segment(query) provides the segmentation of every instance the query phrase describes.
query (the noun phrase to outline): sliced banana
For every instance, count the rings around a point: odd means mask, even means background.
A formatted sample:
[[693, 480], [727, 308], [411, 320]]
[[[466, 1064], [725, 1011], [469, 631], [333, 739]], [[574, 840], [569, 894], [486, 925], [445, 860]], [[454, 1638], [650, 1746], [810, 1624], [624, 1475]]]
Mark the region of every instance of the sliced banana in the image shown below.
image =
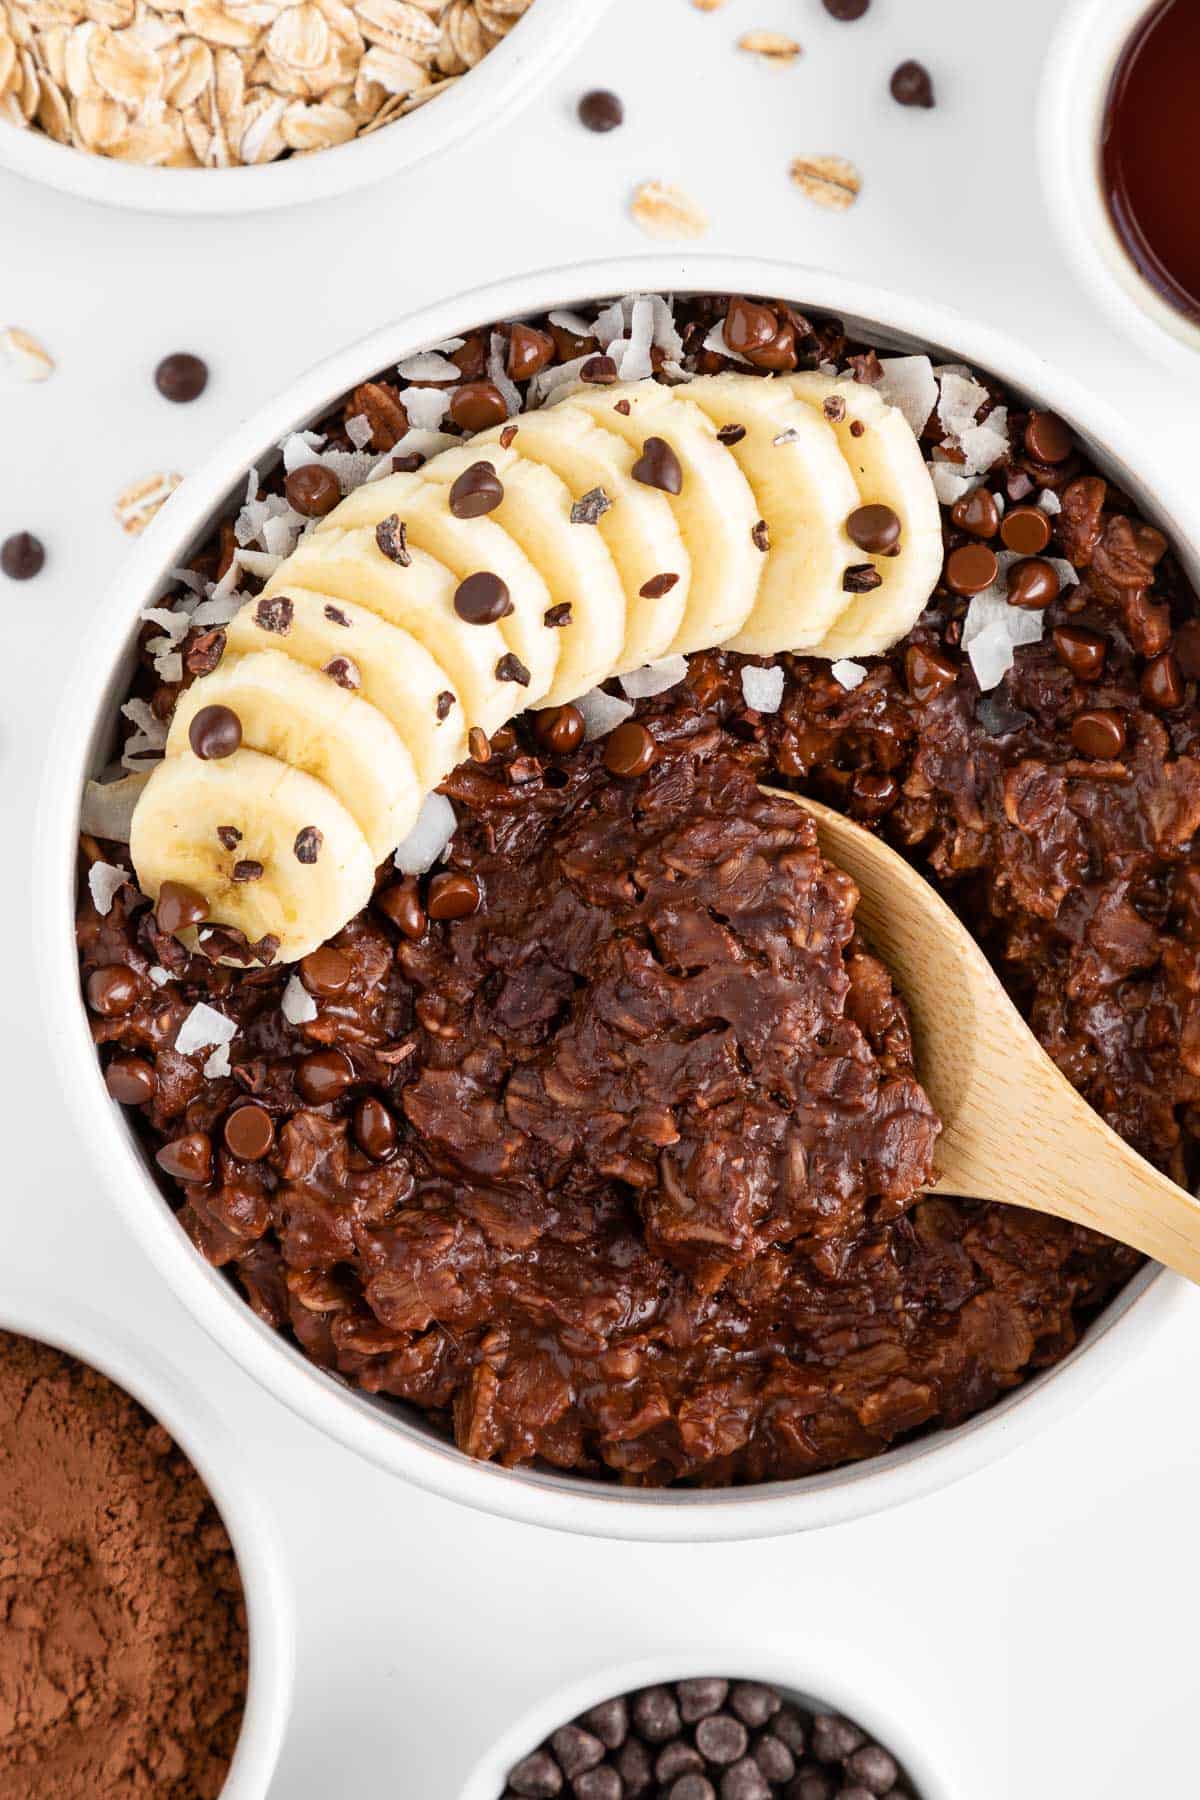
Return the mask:
[[725, 375], [698, 378], [687, 385], [687, 398], [700, 406], [718, 427], [741, 425], [746, 434], [729, 447], [753, 490], [759, 517], [767, 521], [769, 545], [755, 606], [744, 626], [727, 642], [730, 649], [769, 656], [785, 649], [808, 649], [820, 643], [852, 598], [842, 587], [845, 570], [863, 557], [845, 533], [845, 521], [859, 503], [858, 490], [830, 425], [812, 408], [797, 401], [781, 381]]
[[307, 773], [335, 794], [358, 824], [377, 864], [412, 829], [424, 795], [411, 753], [392, 724], [368, 702], [317, 671], [276, 651], [267, 650], [240, 657], [228, 653], [214, 672], [190, 685], [178, 698], [166, 744], [167, 757], [190, 754], [189, 728], [197, 712], [214, 703], [230, 708], [240, 721], [243, 745]]
[[[942, 574], [943, 548], [940, 508], [918, 440], [902, 414], [869, 385], [808, 372], [780, 378], [797, 400], [823, 411], [828, 400], [841, 400], [830, 423], [858, 489], [857, 505], [885, 504], [897, 514], [901, 527], [898, 555], [858, 559], [873, 561], [883, 584], [867, 594], [855, 595], [814, 653], [832, 658], [881, 653], [906, 634], [920, 615]], [[865, 427], [857, 436], [851, 428], [855, 421]]]
[[227, 651], [243, 655], [271, 648], [324, 673], [331, 682], [357, 694], [384, 715], [410, 750], [424, 791], [430, 792], [465, 754], [468, 725], [461, 698], [449, 675], [413, 636], [367, 610], [336, 597], [301, 589], [250, 601], [227, 625]]
[[479, 725], [489, 734], [510, 718], [514, 709], [514, 688], [496, 677], [496, 669], [510, 648], [499, 624], [476, 625], [463, 622], [453, 606], [458, 579], [441, 563], [417, 546], [409, 548], [410, 564], [400, 565], [383, 554], [370, 526], [310, 534], [296, 549], [268, 584], [265, 593], [294, 592], [298, 586], [365, 608], [413, 635], [448, 673], [461, 697], [468, 725]]
[[669, 498], [691, 560], [691, 584], [684, 619], [668, 651], [684, 653], [721, 644], [738, 632], [752, 614], [764, 568], [764, 556], [753, 538], [760, 516], [752, 489], [734, 457], [718, 440], [715, 422], [686, 398], [687, 389], [672, 389], [652, 380], [574, 393], [570, 403], [589, 413], [598, 424], [620, 435], [639, 452], [647, 437], [660, 436], [672, 447], [680, 463], [683, 478], [680, 495]]
[[558, 633], [544, 622], [554, 600], [541, 576], [517, 543], [489, 516], [459, 519], [450, 511], [447, 489], [417, 474], [400, 473], [356, 489], [320, 523], [313, 537], [351, 526], [375, 526], [393, 514], [404, 524], [408, 540], [446, 565], [460, 582], [483, 571], [499, 578], [507, 588], [512, 610], [498, 621], [510, 653], [528, 675], [527, 681], [517, 680], [511, 713], [540, 703], [552, 685], [560, 649]]
[[573, 494], [560, 477], [542, 463], [518, 453], [520, 434], [513, 449], [490, 443], [482, 454], [476, 441], [433, 457], [421, 473], [449, 488], [477, 462], [490, 462], [503, 487], [503, 499], [489, 516], [510, 535], [539, 570], [551, 594], [554, 607], [569, 607], [568, 622], [554, 627], [561, 646], [554, 682], [541, 704], [550, 706], [574, 699], [608, 677], [620, 661], [625, 634], [626, 600], [619, 574], [603, 536], [587, 523], [572, 523]]
[[[596, 526], [616, 565], [626, 599], [625, 638], [620, 654], [608, 673], [628, 671], [665, 655], [678, 634], [689, 603], [692, 564], [666, 493], [635, 479], [632, 472], [640, 454], [614, 431], [599, 427], [589, 414], [569, 402], [520, 416], [514, 447], [522, 456], [549, 469], [567, 486], [575, 502], [599, 489], [612, 504], [599, 517]], [[496, 428], [471, 441], [478, 456], [488, 455], [502, 428]]]
[[134, 815], [130, 847], [142, 890], [155, 900], [164, 881], [180, 882], [206, 896], [211, 921], [239, 928], [252, 944], [269, 934], [279, 939], [278, 959], [292, 961], [321, 945], [369, 902], [376, 862], [363, 834], [345, 807], [319, 780], [252, 749], [240, 748], [225, 759], [203, 761], [190, 754], [167, 757], [147, 784]]

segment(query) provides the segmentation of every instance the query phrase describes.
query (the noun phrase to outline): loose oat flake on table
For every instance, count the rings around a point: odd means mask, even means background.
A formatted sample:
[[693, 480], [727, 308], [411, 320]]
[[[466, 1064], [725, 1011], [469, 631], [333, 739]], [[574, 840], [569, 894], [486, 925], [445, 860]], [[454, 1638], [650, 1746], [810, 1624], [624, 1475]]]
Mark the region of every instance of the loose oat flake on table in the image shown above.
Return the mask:
[[0, 0], [0, 122], [39, 130], [60, 143], [127, 162], [163, 167], [214, 168], [268, 163], [286, 155], [330, 148], [404, 116], [445, 90], [485, 57], [523, 17], [533, 0]]

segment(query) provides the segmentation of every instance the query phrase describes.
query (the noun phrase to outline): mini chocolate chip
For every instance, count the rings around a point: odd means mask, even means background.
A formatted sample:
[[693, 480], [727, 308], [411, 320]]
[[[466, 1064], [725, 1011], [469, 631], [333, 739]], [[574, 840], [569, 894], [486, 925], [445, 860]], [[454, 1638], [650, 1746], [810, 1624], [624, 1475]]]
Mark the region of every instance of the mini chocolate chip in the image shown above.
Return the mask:
[[295, 1086], [303, 1099], [310, 1105], [323, 1105], [338, 1099], [356, 1080], [354, 1066], [346, 1052], [338, 1048], [327, 1048], [315, 1052], [302, 1059], [294, 1073]]
[[838, 424], [844, 422], [846, 415], [846, 405], [843, 395], [831, 395], [824, 400], [822, 409], [825, 419], [832, 424]]
[[752, 1751], [754, 1759], [767, 1781], [782, 1785], [792, 1779], [796, 1766], [794, 1756], [785, 1743], [769, 1733], [762, 1736]]
[[302, 864], [311, 865], [317, 862], [323, 842], [323, 835], [319, 829], [314, 826], [305, 826], [297, 833], [293, 848], [296, 859]]
[[959, 529], [979, 539], [989, 539], [995, 536], [1000, 524], [1000, 514], [995, 498], [988, 489], [980, 487], [961, 497], [951, 509], [952, 523]]
[[785, 1706], [772, 1720], [769, 1728], [771, 1735], [784, 1744], [796, 1758], [802, 1757], [807, 1747], [807, 1729], [800, 1715], [791, 1708]]
[[377, 524], [375, 534], [376, 544], [382, 554], [389, 560], [403, 567], [411, 566], [412, 558], [407, 546], [407, 535], [405, 523], [394, 513], [387, 516]]
[[544, 1749], [540, 1749], [525, 1758], [511, 1769], [507, 1778], [509, 1788], [524, 1800], [552, 1800], [561, 1793], [563, 1785], [562, 1773], [553, 1757]]
[[260, 880], [264, 874], [264, 866], [261, 861], [250, 859], [236, 861], [231, 872], [231, 879], [236, 883], [248, 883]]
[[918, 703], [924, 704], [955, 683], [959, 669], [950, 659], [932, 647], [913, 644], [905, 653], [905, 677], [909, 692]]
[[242, 725], [239, 717], [230, 707], [220, 704], [212, 704], [200, 708], [190, 722], [188, 735], [191, 749], [200, 760], [221, 760], [233, 754], [242, 743]]
[[597, 1737], [575, 1724], [568, 1724], [553, 1733], [549, 1741], [549, 1746], [565, 1776], [570, 1780], [587, 1770], [593, 1768], [603, 1760], [605, 1747]]
[[237, 1107], [227, 1116], [223, 1128], [223, 1136], [226, 1147], [233, 1156], [244, 1161], [257, 1161], [267, 1155], [275, 1140], [275, 1127], [271, 1116], [262, 1105], [252, 1102]]
[[575, 1776], [572, 1787], [575, 1800], [622, 1800], [625, 1792], [620, 1776], [610, 1765], [604, 1764]]
[[504, 423], [508, 417], [508, 406], [501, 392], [491, 381], [481, 380], [464, 383], [455, 390], [450, 402], [450, 417], [464, 431], [478, 433]]
[[138, 983], [136, 975], [123, 964], [113, 964], [96, 969], [89, 975], [86, 986], [86, 996], [89, 1007], [100, 1016], [109, 1018], [122, 1016], [132, 1010], [138, 999]]
[[733, 1712], [747, 1726], [756, 1729], [763, 1726], [780, 1710], [781, 1700], [774, 1690], [762, 1683], [742, 1681], [733, 1686], [730, 1697], [730, 1705]]
[[561, 628], [572, 624], [572, 608], [571, 603], [559, 603], [547, 609], [543, 616], [543, 625], [549, 628]]
[[645, 440], [642, 454], [633, 465], [631, 473], [636, 481], [672, 495], [678, 495], [682, 489], [683, 476], [679, 459], [669, 444], [662, 437], [652, 436]]
[[439, 723], [445, 721], [456, 702], [456, 695], [451, 690], [441, 690], [437, 696], [435, 707], [436, 718]]
[[995, 553], [984, 544], [968, 544], [953, 550], [946, 561], [944, 577], [946, 586], [954, 593], [963, 597], [969, 597], [991, 586], [996, 580], [999, 567]]
[[224, 825], [217, 828], [217, 835], [220, 842], [227, 851], [233, 851], [242, 840], [242, 832], [232, 825]]
[[844, 591], [850, 593], [864, 593], [872, 591], [882, 585], [882, 577], [873, 564], [866, 563], [848, 566], [843, 573], [842, 586]]
[[415, 473], [425, 465], [427, 459], [421, 452], [411, 452], [392, 456], [391, 465], [395, 472], [406, 473]]
[[496, 664], [494, 673], [497, 681], [514, 683], [528, 687], [531, 678], [529, 669], [511, 652], [501, 657]]
[[166, 1174], [182, 1183], [207, 1183], [211, 1175], [212, 1161], [212, 1147], [210, 1137], [204, 1132], [192, 1132], [165, 1143], [155, 1154], [155, 1161]]
[[707, 1761], [718, 1766], [732, 1765], [745, 1755], [749, 1741], [746, 1729], [742, 1722], [727, 1713], [721, 1712], [702, 1719], [696, 1726], [695, 1735], [696, 1746]]
[[482, 891], [476, 878], [470, 874], [451, 871], [442, 871], [431, 878], [427, 889], [426, 910], [429, 918], [438, 921], [456, 920], [472, 916], [482, 904]]
[[743, 356], [770, 344], [780, 326], [775, 310], [765, 304], [737, 296], [730, 301], [723, 324], [724, 341], [731, 351]]
[[508, 586], [499, 576], [489, 571], [478, 571], [464, 579], [459, 585], [454, 596], [454, 607], [459, 617], [468, 623], [481, 625], [494, 623], [511, 613], [513, 608]]
[[179, 931], [204, 922], [208, 917], [208, 902], [199, 892], [181, 883], [166, 881], [161, 886], [155, 909], [155, 916], [159, 931], [168, 936], [176, 935]]
[[840, 1764], [867, 1740], [865, 1733], [850, 1721], [833, 1714], [819, 1714], [814, 1717], [811, 1736], [812, 1753], [818, 1761], [830, 1764]]
[[1037, 462], [1053, 465], [1066, 461], [1072, 452], [1073, 442], [1069, 428], [1059, 416], [1053, 413], [1034, 411], [1030, 416], [1024, 432], [1024, 445], [1030, 456]]
[[615, 1761], [617, 1770], [624, 1784], [626, 1795], [633, 1797], [639, 1797], [645, 1794], [652, 1784], [653, 1776], [651, 1759], [646, 1746], [636, 1736], [629, 1736], [618, 1752]]
[[[506, 357], [506, 371], [512, 381], [526, 381], [549, 365], [554, 355], [554, 341], [548, 334], [522, 323], [514, 323], [510, 329]], [[504, 428], [515, 434], [516, 426]], [[504, 433], [500, 441], [504, 445]]]
[[669, 1688], [662, 1686], [654, 1686], [641, 1691], [633, 1698], [632, 1711], [634, 1727], [648, 1743], [661, 1744], [679, 1732], [681, 1722], [676, 1701]]
[[771, 1800], [771, 1790], [756, 1762], [751, 1757], [745, 1757], [724, 1772], [720, 1785], [720, 1800]]
[[729, 1682], [722, 1678], [693, 1678], [677, 1682], [676, 1687], [682, 1719], [687, 1723], [693, 1723], [719, 1710], [724, 1704], [729, 1692]]
[[340, 484], [332, 469], [318, 463], [297, 467], [285, 476], [284, 493], [290, 506], [305, 517], [315, 518], [327, 516], [338, 504], [341, 498]]
[[1143, 670], [1139, 684], [1142, 697], [1148, 705], [1160, 711], [1173, 710], [1181, 705], [1185, 696], [1183, 678], [1177, 659], [1172, 651], [1168, 650], [1150, 659]]
[[717, 1800], [716, 1791], [706, 1776], [690, 1771], [678, 1778], [667, 1792], [666, 1800]]
[[593, 525], [611, 508], [612, 502], [602, 487], [596, 487], [586, 492], [572, 506], [570, 515], [571, 523]]
[[568, 753], [576, 749], [583, 740], [585, 733], [585, 721], [582, 713], [575, 705], [567, 704], [536, 712], [533, 716], [535, 737], [540, 746], [555, 754]]
[[1082, 711], [1072, 720], [1070, 732], [1072, 745], [1082, 754], [1097, 760], [1110, 760], [1120, 755], [1126, 745], [1126, 728], [1122, 714], [1114, 709], [1099, 708]]
[[488, 515], [503, 503], [504, 489], [492, 463], [480, 461], [469, 466], [452, 484], [449, 493], [450, 511], [460, 520]]
[[1053, 643], [1060, 659], [1077, 681], [1087, 682], [1097, 680], [1103, 672], [1107, 650], [1107, 641], [1103, 635], [1079, 626], [1061, 625], [1053, 630]]
[[367, 1156], [377, 1162], [385, 1162], [394, 1151], [398, 1134], [394, 1117], [385, 1104], [374, 1096], [365, 1096], [356, 1103], [353, 1116], [353, 1130], [356, 1141]]
[[596, 89], [583, 94], [578, 104], [578, 115], [581, 122], [590, 132], [607, 133], [619, 127], [624, 121], [624, 105], [616, 94], [608, 90]]
[[759, 519], [753, 527], [751, 532], [752, 542], [760, 552], [767, 553], [770, 548], [770, 538], [768, 522], [764, 519]]
[[376, 903], [384, 914], [410, 941], [419, 941], [426, 934], [427, 918], [418, 896], [415, 882], [411, 877], [382, 889], [376, 896]]
[[689, 1772], [703, 1772], [704, 1762], [699, 1752], [683, 1738], [675, 1738], [667, 1743], [658, 1754], [654, 1766], [655, 1779], [664, 1787], [679, 1776]]
[[349, 956], [335, 947], [326, 945], [318, 948], [302, 958], [299, 967], [300, 976], [306, 988], [317, 997], [331, 997], [343, 991], [351, 980], [352, 966]]
[[901, 105], [908, 107], [931, 108], [936, 104], [933, 83], [928, 70], [921, 62], [909, 58], [898, 65], [891, 76], [890, 89], [893, 98]]
[[743, 425], [736, 423], [730, 423], [719, 428], [716, 434], [718, 441], [727, 447], [735, 445], [744, 439], [746, 435], [746, 429]]
[[606, 355], [597, 355], [587, 360], [579, 370], [580, 380], [592, 385], [614, 385], [618, 378], [616, 363]]
[[362, 678], [358, 665], [348, 656], [336, 656], [323, 666], [323, 672], [343, 688], [353, 692], [362, 686]]
[[655, 599], [663, 597], [672, 590], [679, 580], [678, 574], [664, 572], [648, 580], [639, 590], [639, 596], [650, 599]]
[[191, 403], [203, 393], [207, 385], [209, 370], [203, 359], [191, 353], [179, 352], [164, 357], [157, 365], [154, 376], [155, 385], [162, 396], [173, 403]]
[[844, 22], [852, 22], [862, 17], [868, 9], [871, 0], [823, 0], [825, 9], [834, 19]]
[[123, 1105], [142, 1105], [154, 1098], [158, 1084], [155, 1069], [149, 1062], [137, 1057], [121, 1057], [111, 1062], [105, 1072], [106, 1088], [111, 1098]]
[[1008, 602], [1012, 605], [1031, 610], [1043, 610], [1058, 597], [1060, 585], [1057, 573], [1050, 563], [1038, 557], [1031, 557], [1010, 566], [1006, 582]]
[[868, 1743], [853, 1752], [846, 1760], [844, 1772], [872, 1796], [885, 1796], [890, 1794], [899, 1778], [900, 1770], [895, 1760], [880, 1744]]
[[342, 628], [350, 628], [351, 620], [342, 609], [331, 604], [326, 604], [323, 609], [324, 615], [327, 620]]
[[1022, 556], [1039, 556], [1048, 545], [1052, 534], [1049, 519], [1039, 508], [1032, 506], [1017, 506], [1005, 515], [1000, 527], [1001, 539], [1007, 548]]
[[629, 1731], [628, 1704], [622, 1695], [595, 1705], [582, 1715], [578, 1722], [586, 1729], [594, 1733], [609, 1750], [616, 1750], [624, 1743]]
[[45, 549], [40, 540], [31, 533], [23, 531], [8, 536], [0, 547], [0, 567], [10, 579], [21, 581], [33, 578], [41, 571], [45, 562]]
[[294, 602], [284, 595], [258, 599], [255, 609], [255, 622], [260, 629], [271, 634], [285, 636], [291, 632], [294, 616]]
[[[857, 439], [865, 435], [866, 429], [865, 423], [859, 419], [854, 419], [850, 424], [849, 428], [851, 436]], [[856, 374], [855, 379], [859, 379]]]
[[644, 726], [633, 720], [627, 720], [609, 734], [605, 742], [603, 757], [604, 764], [609, 773], [619, 778], [635, 778], [645, 774], [655, 761], [657, 748], [654, 740]]
[[487, 734], [478, 726], [469, 728], [468, 737], [468, 752], [471, 759], [478, 764], [486, 764], [491, 758], [491, 747]]
[[622, 399], [614, 404], [614, 411], [620, 415], [627, 417], [631, 415], [632, 408], [628, 399]]
[[846, 531], [852, 542], [859, 548], [873, 555], [889, 554], [898, 546], [901, 535], [901, 520], [892, 507], [881, 504], [870, 504], [858, 508], [850, 514], [846, 521]]

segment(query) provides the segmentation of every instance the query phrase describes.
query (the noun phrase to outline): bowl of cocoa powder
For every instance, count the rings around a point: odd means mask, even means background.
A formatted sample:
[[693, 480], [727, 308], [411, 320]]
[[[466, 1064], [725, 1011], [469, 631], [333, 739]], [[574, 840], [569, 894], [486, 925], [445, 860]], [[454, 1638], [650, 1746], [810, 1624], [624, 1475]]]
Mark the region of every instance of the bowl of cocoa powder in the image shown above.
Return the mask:
[[105, 1321], [85, 1315], [64, 1332], [55, 1303], [0, 1298], [0, 1791], [11, 1800], [58, 1800], [148, 1792], [183, 1800], [258, 1800], [266, 1793], [282, 1736], [291, 1681], [291, 1636], [286, 1594], [269, 1521], [230, 1473], [234, 1452], [214, 1415], [157, 1363], [152, 1373]]

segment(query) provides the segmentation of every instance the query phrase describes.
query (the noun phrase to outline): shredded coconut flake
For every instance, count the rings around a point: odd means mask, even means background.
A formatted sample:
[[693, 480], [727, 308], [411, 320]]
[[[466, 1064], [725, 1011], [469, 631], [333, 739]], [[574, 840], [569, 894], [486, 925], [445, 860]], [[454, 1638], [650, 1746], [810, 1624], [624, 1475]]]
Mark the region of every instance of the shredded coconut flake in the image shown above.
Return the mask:
[[638, 298], [633, 303], [628, 345], [622, 352], [618, 366], [618, 372], [622, 381], [636, 381], [648, 379], [654, 371], [650, 355], [654, 330], [654, 312], [648, 299]]
[[210, 1079], [217, 1079], [227, 1076], [231, 1073], [231, 1068], [229, 1048], [227, 1042], [219, 1045], [203, 1066], [203, 1074]]
[[177, 645], [187, 633], [190, 621], [188, 611], [153, 606], [142, 610], [140, 617], [144, 620], [160, 625], [171, 647]]
[[987, 399], [987, 390], [970, 377], [948, 370], [941, 377], [938, 411], [939, 421], [950, 438], [957, 439], [975, 423], [979, 410]]
[[456, 384], [462, 380], [462, 371], [446, 357], [434, 351], [427, 351], [414, 354], [402, 360], [397, 366], [397, 371], [403, 381], [410, 382], [448, 382]]
[[654, 317], [653, 343], [663, 351], [669, 360], [678, 364], [682, 362], [683, 352], [683, 340], [676, 327], [671, 301], [658, 294], [647, 295]]
[[450, 390], [434, 388], [411, 388], [404, 390], [403, 401], [411, 427], [427, 430], [437, 430], [442, 425], [449, 408], [451, 397]]
[[779, 667], [763, 668], [748, 664], [741, 669], [741, 683], [745, 705], [762, 714], [778, 712], [782, 699], [785, 679], [783, 669]]
[[88, 781], [81, 806], [80, 827], [83, 832], [95, 837], [125, 843], [129, 841], [133, 811], [148, 778], [148, 772], [128, 774], [119, 780], [104, 782]]
[[504, 399], [510, 417], [520, 412], [522, 403], [520, 393], [508, 375], [506, 366], [507, 348], [504, 338], [498, 332], [493, 332], [490, 339], [488, 363], [489, 377]]
[[92, 900], [96, 910], [102, 916], [107, 916], [111, 910], [115, 896], [119, 888], [131, 880], [129, 873], [110, 864], [98, 861], [90, 866], [88, 873], [88, 882]]
[[198, 1002], [180, 1024], [174, 1047], [180, 1055], [188, 1055], [203, 1048], [228, 1044], [237, 1033], [237, 1024], [204, 1002]]
[[[596, 327], [577, 313], [566, 309], [555, 309], [548, 314], [549, 323], [575, 336], [586, 337], [598, 333]], [[614, 336], [624, 327], [620, 319], [618, 302], [618, 323], [615, 330], [609, 333], [609, 337]]]
[[574, 704], [584, 717], [586, 739], [591, 740], [605, 735], [633, 715], [634, 708], [629, 702], [607, 693], [603, 688], [597, 687], [575, 700]]
[[711, 328], [704, 341], [703, 348], [749, 367], [748, 358], [732, 349], [726, 342], [723, 319]]
[[157, 964], [148, 969], [149, 980], [157, 987], [161, 987], [172, 981], [173, 977], [169, 971]]
[[831, 663], [831, 673], [841, 686], [848, 691], [852, 691], [858, 687], [866, 677], [868, 672], [865, 666], [851, 659], [840, 659]]
[[304, 986], [298, 976], [292, 974], [285, 987], [281, 1001], [281, 1010], [286, 1021], [295, 1026], [315, 1020], [318, 1015], [318, 1009], [313, 997]]
[[370, 442], [373, 432], [372, 423], [363, 415], [356, 415], [346, 420], [346, 433], [355, 449], [364, 450]]
[[1007, 409], [997, 407], [983, 424], [971, 426], [962, 432], [958, 441], [966, 459], [962, 466], [963, 474], [970, 475], [987, 473], [1008, 451]]
[[582, 356], [560, 365], [552, 365], [534, 375], [529, 384], [529, 404], [536, 408], [558, 397], [561, 391], [569, 388], [578, 382], [581, 370], [590, 357]]
[[453, 838], [457, 822], [452, 803], [444, 796], [433, 792], [425, 798], [412, 830], [395, 851], [394, 860], [397, 869], [404, 874], [422, 874], [428, 871], [441, 856]]
[[687, 663], [684, 655], [676, 654], [665, 658], [623, 675], [619, 679], [621, 685], [629, 699], [634, 700], [656, 696], [675, 686], [685, 678], [687, 671]]
[[[281, 448], [285, 474], [289, 474], [299, 467], [307, 466], [319, 459], [319, 454], [325, 443], [325, 435], [312, 431], [301, 431], [290, 434], [283, 442]], [[257, 495], [257, 478], [253, 490], [247, 497], [252, 501]]]
[[1007, 570], [1021, 558], [1005, 550], [997, 555], [999, 571], [996, 581], [986, 590], [971, 599], [963, 627], [962, 640], [982, 691], [989, 691], [998, 685], [1013, 665], [1015, 648], [1041, 640], [1044, 630], [1044, 613], [1038, 610], [1016, 607], [1009, 605], [1006, 594]]
[[1036, 503], [1041, 510], [1049, 516], [1056, 516], [1062, 512], [1062, 503], [1059, 497], [1053, 490], [1045, 489], [1038, 494]]
[[980, 485], [981, 478], [964, 476], [959, 465], [935, 462], [928, 465], [933, 487], [938, 501], [943, 505], [949, 506]]
[[877, 388], [882, 398], [901, 412], [915, 435], [920, 436], [939, 399], [938, 385], [929, 357], [923, 354], [881, 360], [883, 377]]

